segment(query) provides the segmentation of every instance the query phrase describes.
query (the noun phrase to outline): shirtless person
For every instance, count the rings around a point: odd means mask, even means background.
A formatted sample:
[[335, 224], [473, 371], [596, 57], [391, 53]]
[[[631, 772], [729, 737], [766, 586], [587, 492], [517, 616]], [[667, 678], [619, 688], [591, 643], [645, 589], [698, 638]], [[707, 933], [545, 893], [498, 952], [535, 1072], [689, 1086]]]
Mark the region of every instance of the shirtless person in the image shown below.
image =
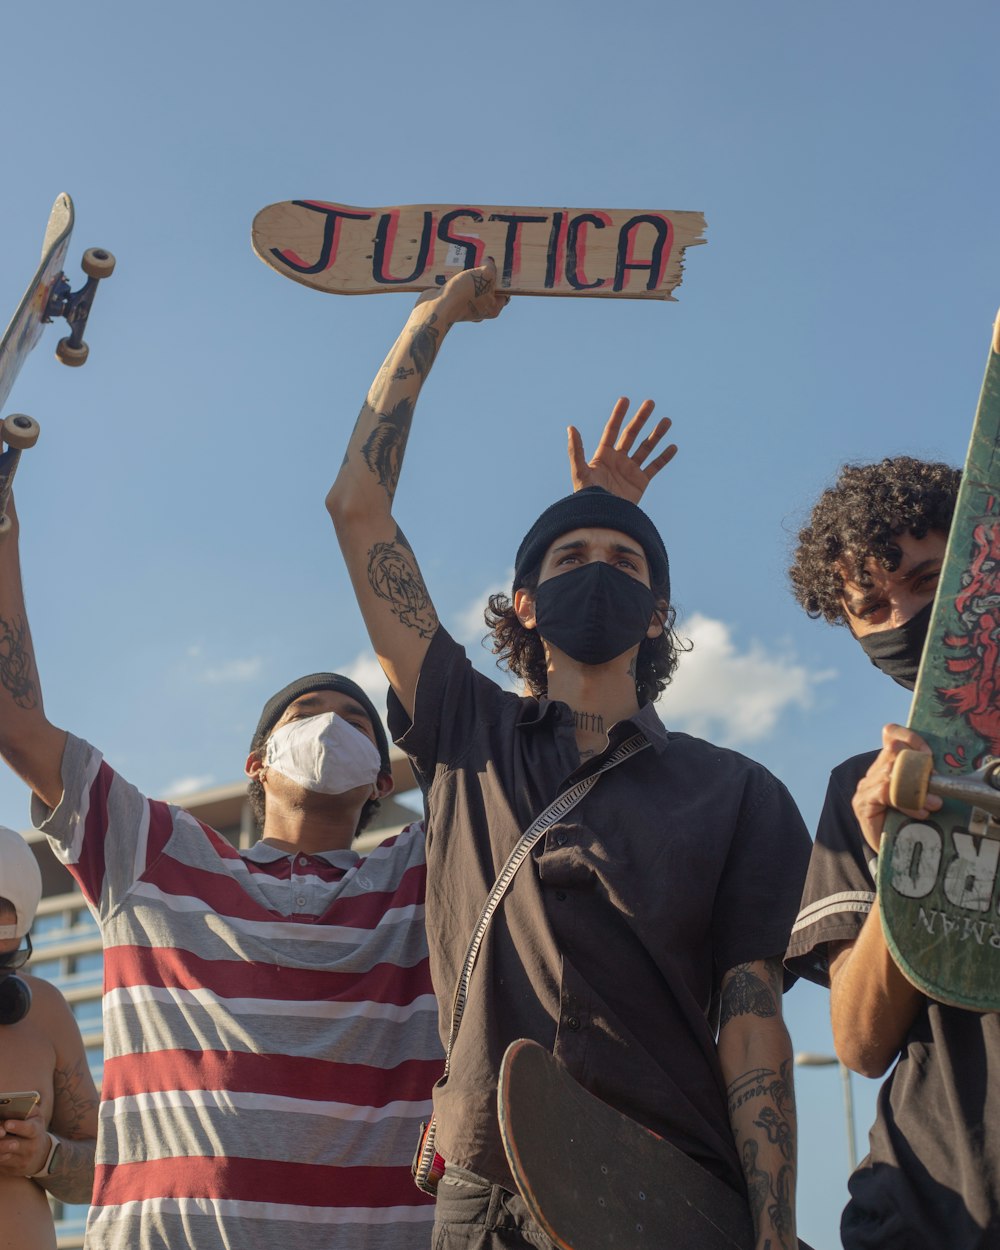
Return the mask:
[[42, 1100], [26, 1119], [0, 1122], [0, 1250], [54, 1250], [57, 1241], [46, 1192], [67, 1203], [89, 1203], [93, 1185], [98, 1100], [78, 1026], [63, 995], [48, 982], [19, 972], [30, 956], [29, 930], [41, 895], [41, 877], [33, 854], [19, 833], [0, 827], [0, 1086], [4, 1092], [38, 1091]]

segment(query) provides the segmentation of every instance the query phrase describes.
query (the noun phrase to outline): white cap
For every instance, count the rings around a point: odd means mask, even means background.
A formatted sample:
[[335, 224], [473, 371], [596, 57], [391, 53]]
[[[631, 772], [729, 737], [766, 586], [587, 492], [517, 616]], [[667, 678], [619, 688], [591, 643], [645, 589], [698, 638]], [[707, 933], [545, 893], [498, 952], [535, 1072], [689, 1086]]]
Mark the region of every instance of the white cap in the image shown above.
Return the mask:
[[34, 854], [23, 837], [13, 830], [0, 825], [0, 898], [8, 900], [13, 904], [16, 914], [16, 924], [0, 924], [0, 939], [23, 937], [31, 927], [42, 893], [42, 882], [40, 870]]

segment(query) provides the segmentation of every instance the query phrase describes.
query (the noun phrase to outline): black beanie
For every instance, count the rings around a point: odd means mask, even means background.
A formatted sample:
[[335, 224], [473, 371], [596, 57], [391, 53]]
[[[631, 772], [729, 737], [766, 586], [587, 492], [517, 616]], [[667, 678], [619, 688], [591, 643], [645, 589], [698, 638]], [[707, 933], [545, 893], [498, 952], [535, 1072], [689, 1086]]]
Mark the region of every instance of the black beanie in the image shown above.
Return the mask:
[[670, 597], [669, 563], [665, 545], [649, 517], [635, 504], [596, 486], [591, 486], [567, 496], [548, 507], [533, 524], [519, 546], [515, 560], [514, 591], [522, 586], [527, 575], [540, 566], [547, 550], [556, 539], [569, 531], [586, 527], [597, 527], [621, 531], [634, 539], [642, 547], [649, 565], [651, 585], [658, 589], [663, 586], [668, 602]]
[[265, 705], [250, 746], [250, 752], [256, 752], [263, 743], [288, 706], [301, 695], [318, 690], [332, 690], [348, 695], [364, 707], [370, 718], [381, 760], [381, 768], [384, 773], [391, 773], [388, 740], [380, 717], [371, 700], [358, 684], [346, 677], [335, 673], [315, 673], [295, 680], [271, 697]]

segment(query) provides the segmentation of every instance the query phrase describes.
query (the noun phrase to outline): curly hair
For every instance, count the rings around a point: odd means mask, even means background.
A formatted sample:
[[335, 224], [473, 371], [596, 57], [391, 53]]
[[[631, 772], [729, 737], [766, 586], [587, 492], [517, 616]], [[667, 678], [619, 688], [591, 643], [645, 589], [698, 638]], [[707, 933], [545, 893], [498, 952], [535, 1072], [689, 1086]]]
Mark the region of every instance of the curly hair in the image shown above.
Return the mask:
[[898, 456], [875, 463], [843, 466], [834, 485], [825, 490], [811, 512], [808, 525], [800, 530], [789, 574], [793, 595], [811, 618], [821, 617], [831, 624], [846, 624], [843, 601], [845, 566], [851, 570], [850, 576], [862, 586], [871, 584], [863, 568], [869, 558], [890, 573], [898, 567], [903, 554], [894, 539], [905, 531], [919, 539], [934, 531], [948, 535], [961, 479], [960, 471], [946, 464], [919, 460], [908, 456]]
[[[544, 697], [547, 690], [547, 667], [543, 642], [536, 629], [526, 629], [518, 619], [511, 598], [502, 592], [490, 596], [484, 615], [486, 625], [492, 636], [491, 649], [497, 657], [497, 664], [525, 681], [534, 698]], [[656, 700], [670, 682], [677, 666], [680, 653], [691, 649], [691, 644], [681, 639], [674, 630], [675, 610], [671, 605], [665, 612], [663, 632], [656, 638], [644, 638], [639, 647], [636, 666], [636, 686], [639, 705]], [[522, 578], [522, 587], [533, 593], [538, 588], [540, 566]], [[658, 601], [666, 599], [665, 588], [653, 586], [651, 591]]]
[[[258, 780], [254, 779], [249, 781], [247, 791], [247, 796], [259, 830], [264, 826], [266, 797], [262, 783]], [[371, 799], [366, 801], [361, 811], [358, 824], [354, 834], [356, 838], [370, 823], [380, 809], [380, 799]], [[257, 753], [258, 758], [262, 758], [263, 744]]]

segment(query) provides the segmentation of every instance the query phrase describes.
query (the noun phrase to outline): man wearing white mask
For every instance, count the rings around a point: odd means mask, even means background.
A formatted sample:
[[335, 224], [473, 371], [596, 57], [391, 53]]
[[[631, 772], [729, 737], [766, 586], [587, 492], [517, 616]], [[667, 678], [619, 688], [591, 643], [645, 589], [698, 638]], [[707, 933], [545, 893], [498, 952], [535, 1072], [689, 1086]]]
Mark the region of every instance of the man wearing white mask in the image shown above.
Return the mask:
[[373, 805], [393, 788], [386, 737], [374, 706], [355, 682], [324, 672], [295, 681], [268, 701], [252, 743], [246, 770], [263, 817], [263, 839], [244, 853], [180, 808], [146, 798], [110, 768], [95, 748], [51, 724], [44, 714], [18, 569], [16, 513], [13, 530], [0, 545], [0, 753], [33, 791], [32, 816], [75, 877], [101, 925], [105, 950], [105, 1065], [93, 1204], [87, 1230], [87, 1250], [188, 1250], [269, 1250], [284, 1244], [306, 1250], [409, 1250], [429, 1245], [433, 1209], [412, 1185], [409, 1168], [413, 1143], [442, 1063], [423, 926], [425, 869], [422, 826], [412, 826], [362, 859], [349, 846]]

